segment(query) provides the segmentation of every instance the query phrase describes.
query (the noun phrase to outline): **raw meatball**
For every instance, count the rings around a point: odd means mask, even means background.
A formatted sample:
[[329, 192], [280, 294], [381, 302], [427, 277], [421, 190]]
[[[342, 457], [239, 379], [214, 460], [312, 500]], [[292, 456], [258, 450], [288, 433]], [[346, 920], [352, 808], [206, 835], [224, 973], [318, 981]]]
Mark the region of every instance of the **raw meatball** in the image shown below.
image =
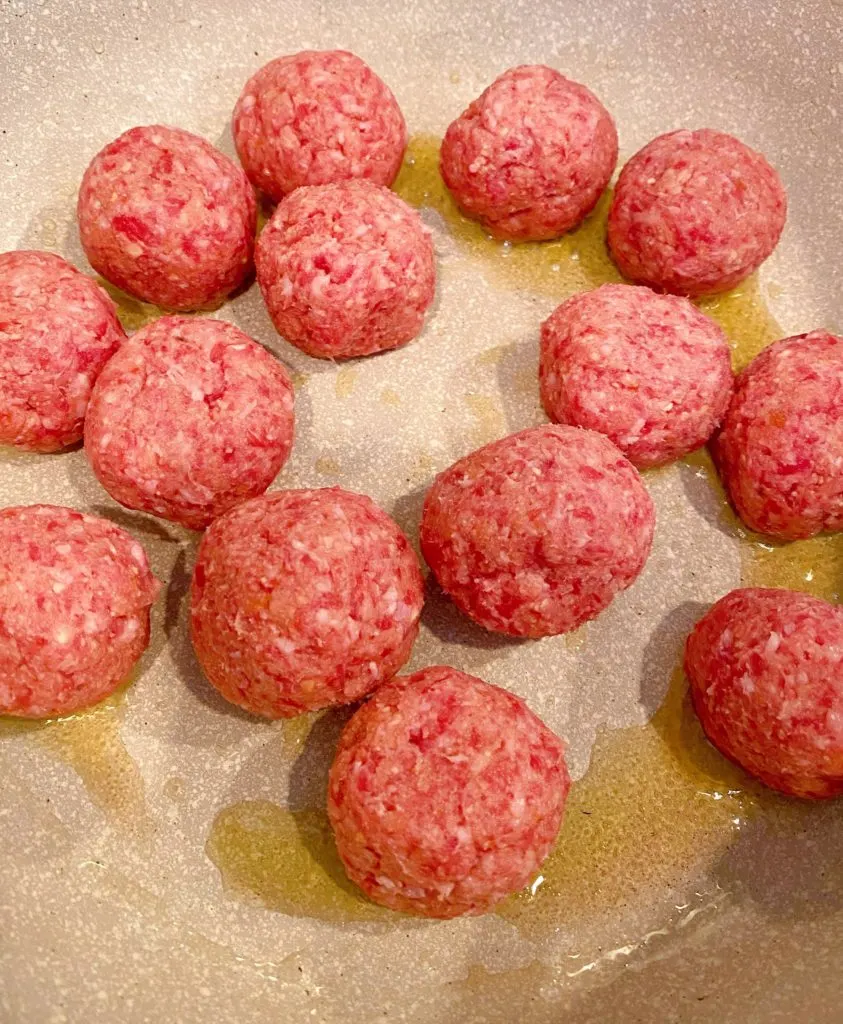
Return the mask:
[[597, 98], [585, 87], [542, 65], [516, 67], [500, 75], [447, 130], [441, 149], [440, 166], [445, 183], [466, 215], [480, 221], [493, 236], [518, 241], [551, 239], [571, 230], [591, 212], [612, 176], [618, 157], [618, 137], [613, 119]]
[[695, 707], [708, 737], [721, 752], [773, 788], [800, 797], [831, 797], [843, 792], [843, 609], [809, 595], [780, 589], [737, 589], [720, 600], [696, 625], [686, 644], [685, 666]]
[[388, 189], [362, 180], [300, 189], [279, 205], [259, 239], [256, 256], [259, 285], [275, 327], [285, 339], [313, 357], [344, 358], [366, 355], [403, 345], [419, 333], [435, 290], [435, 261], [431, 237], [417, 213]]
[[475, 451], [439, 475], [425, 498], [421, 528], [421, 544], [424, 557], [441, 585], [464, 613], [486, 628], [515, 636], [538, 637], [569, 632], [605, 609], [617, 593], [627, 588], [641, 572], [651, 549], [655, 518], [654, 506], [635, 469], [609, 440], [598, 433], [568, 426], [545, 426], [524, 430]]
[[233, 113], [233, 133], [238, 155], [252, 183], [276, 201], [302, 185], [320, 185], [356, 178], [365, 178], [382, 185], [391, 185], [401, 166], [407, 141], [406, 124], [393, 93], [365, 62], [347, 51], [306, 51], [275, 59], [263, 67], [247, 82]]
[[781, 340], [766, 348], [737, 378], [734, 394], [713, 452], [732, 503], [749, 528], [784, 539], [808, 538], [822, 531], [843, 531], [843, 340], [822, 330]]
[[409, 656], [417, 631], [423, 600], [423, 583], [417, 559], [401, 530], [369, 498], [337, 488], [274, 492], [249, 501], [216, 521], [206, 533], [199, 550], [191, 594], [191, 621], [194, 649], [209, 680], [225, 698], [251, 712], [269, 718], [292, 717], [300, 712], [358, 700], [396, 672]]
[[394, 910], [438, 918], [482, 914], [506, 896], [524, 887], [535, 875], [557, 836], [570, 784], [561, 741], [513, 694], [449, 667], [432, 667], [384, 685], [353, 717], [344, 730], [329, 776], [328, 812], [340, 854], [350, 878], [374, 901]]
[[143, 547], [126, 532], [106, 520], [62, 507], [36, 505], [0, 509], [0, 713], [30, 718], [41, 718], [67, 714], [93, 705], [112, 693], [126, 678], [149, 643], [149, 611], [160, 587], [151, 573]]
[[243, 283], [251, 271], [256, 227], [256, 199], [243, 170], [204, 139], [183, 130], [157, 125], [130, 129], [96, 155], [86, 171], [80, 189], [77, 212], [82, 245], [93, 268], [105, 278], [131, 295], [170, 309], [187, 310], [215, 307]]
[[85, 451], [96, 475], [109, 494], [122, 504], [200, 530], [232, 507], [265, 491], [287, 459], [293, 442], [293, 388], [286, 370], [272, 355], [234, 326], [214, 319], [163, 317], [137, 332], [108, 363], [94, 390], [85, 425]]
[[610, 438], [636, 466], [643, 468], [668, 463], [703, 445], [721, 421], [729, 401], [733, 383], [729, 346], [721, 328], [684, 298], [658, 295], [644, 287], [608, 284], [590, 292], [578, 294], [561, 304], [542, 326], [539, 376], [542, 402], [551, 420], [596, 430]]
[[0, 443], [38, 452], [55, 452], [81, 440], [83, 422], [93, 384], [101, 368], [125, 337], [110, 297], [91, 279], [82, 274], [60, 257], [46, 252], [18, 251], [0, 254]]
[[756, 270], [774, 250], [786, 221], [787, 197], [778, 175], [762, 155], [728, 134], [708, 129], [696, 131], [681, 130], [658, 137], [636, 154], [624, 167], [617, 182], [608, 223], [608, 241], [613, 258], [624, 276], [658, 289], [691, 296], [711, 294], [732, 288]]

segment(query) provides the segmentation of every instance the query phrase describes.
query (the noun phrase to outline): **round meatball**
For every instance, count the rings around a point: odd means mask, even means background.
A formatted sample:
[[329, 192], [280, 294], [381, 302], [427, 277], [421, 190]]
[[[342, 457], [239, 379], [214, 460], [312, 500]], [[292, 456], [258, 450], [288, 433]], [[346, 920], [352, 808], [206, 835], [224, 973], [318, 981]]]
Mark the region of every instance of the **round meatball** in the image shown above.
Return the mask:
[[560, 305], [542, 326], [539, 377], [542, 403], [551, 420], [595, 430], [609, 437], [636, 467], [645, 468], [670, 462], [702, 446], [722, 420], [734, 385], [729, 345], [721, 328], [683, 297], [657, 294], [644, 287], [611, 284], [574, 296]]
[[369, 498], [337, 488], [274, 492], [251, 500], [216, 520], [204, 536], [198, 555], [191, 592], [191, 625], [194, 648], [206, 676], [225, 698], [251, 712], [269, 718], [291, 717], [301, 712], [358, 700], [399, 670], [409, 656], [417, 631], [423, 600], [423, 584], [418, 562], [403, 532]]
[[843, 531], [843, 339], [821, 330], [775, 342], [755, 358], [737, 378], [734, 394], [713, 450], [725, 487], [740, 517], [751, 529], [784, 539], [809, 538], [822, 531]]
[[520, 66], [504, 72], [448, 128], [441, 147], [440, 166], [443, 179], [465, 215], [480, 221], [494, 237], [519, 241], [552, 239], [572, 229], [591, 212], [612, 176], [618, 157], [618, 139], [614, 121], [602, 104], [586, 87], [570, 80], [548, 66]]
[[233, 325], [213, 319], [168, 317], [155, 321], [133, 335], [107, 364], [94, 389], [85, 425], [85, 451], [100, 483], [121, 504], [200, 530], [232, 507], [265, 491], [289, 456], [293, 440], [293, 386], [285, 369], [272, 355]]
[[94, 282], [57, 255], [45, 252], [16, 251], [0, 254], [0, 443], [36, 452], [55, 452], [78, 442], [82, 438], [83, 422], [95, 379], [110, 356], [126, 338], [110, 297]]
[[432, 240], [418, 213], [388, 189], [362, 180], [299, 189], [280, 204], [259, 238], [256, 255], [258, 281], [271, 318], [278, 332], [288, 341], [313, 357], [336, 359], [361, 356], [401, 346], [419, 334], [435, 291], [435, 261]]
[[826, 798], [843, 793], [843, 609], [807, 594], [785, 590], [752, 588], [735, 590], [724, 597], [697, 623], [686, 644], [685, 665], [694, 705], [708, 738], [725, 755], [772, 788], [800, 797]]
[[233, 133], [238, 155], [252, 183], [277, 202], [302, 185], [321, 185], [360, 177], [389, 187], [400, 169], [407, 142], [407, 128], [394, 94], [366, 63], [348, 51], [305, 51], [275, 59], [263, 67], [247, 82], [233, 113]]
[[730, 135], [710, 129], [694, 131], [681, 130], [658, 137], [636, 154], [624, 167], [617, 182], [608, 222], [608, 245], [618, 267], [627, 278], [661, 290], [692, 296], [712, 294], [732, 288], [756, 270], [775, 248], [786, 222], [787, 196], [778, 175], [763, 156]]
[[183, 130], [157, 125], [130, 129], [99, 152], [87, 168], [79, 193], [77, 214], [82, 245], [93, 269], [122, 290], [143, 300], [175, 311], [215, 307], [244, 282], [252, 269], [256, 216], [256, 197], [242, 169], [204, 139]]
[[568, 426], [545, 426], [524, 430], [475, 451], [439, 475], [425, 498], [421, 528], [422, 554], [443, 588], [465, 614], [485, 628], [515, 636], [534, 637], [567, 633], [599, 614], [619, 592], [630, 586], [642, 569], [651, 549], [655, 518], [654, 506], [635, 469], [609, 440], [596, 432]]
[[504, 690], [449, 667], [432, 667], [388, 683], [355, 713], [343, 732], [329, 776], [328, 811], [339, 853], [349, 876], [373, 901], [395, 910], [436, 918], [483, 914], [508, 895], [524, 887], [533, 878], [557, 837], [570, 784], [561, 742], [519, 698]]
[[29, 718], [42, 718], [68, 714], [93, 705], [111, 694], [127, 677], [148, 644], [150, 632], [149, 611], [160, 586], [151, 573], [143, 547], [126, 532], [106, 520], [62, 507], [36, 505], [0, 509], [0, 713]]

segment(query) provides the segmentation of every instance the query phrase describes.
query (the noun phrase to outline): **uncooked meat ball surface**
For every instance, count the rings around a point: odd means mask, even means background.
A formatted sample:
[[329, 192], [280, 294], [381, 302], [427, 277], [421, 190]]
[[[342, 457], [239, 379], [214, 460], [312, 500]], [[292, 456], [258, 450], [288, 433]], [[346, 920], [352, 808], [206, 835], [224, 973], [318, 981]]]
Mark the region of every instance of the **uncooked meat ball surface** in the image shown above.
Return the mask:
[[275, 327], [285, 339], [313, 357], [344, 358], [366, 355], [404, 345], [419, 333], [435, 290], [435, 261], [432, 240], [418, 213], [388, 189], [363, 180], [299, 189], [280, 204], [259, 239], [256, 255], [258, 282]]
[[0, 254], [0, 443], [38, 452], [55, 452], [76, 443], [82, 438], [83, 422], [93, 385], [104, 364], [125, 338], [112, 301], [99, 286], [60, 257], [48, 252], [18, 251]]
[[339, 51], [305, 51], [273, 60], [258, 71], [245, 86], [233, 113], [233, 133], [238, 155], [252, 183], [276, 201], [302, 185], [321, 185], [360, 177], [388, 187], [400, 169], [407, 141], [407, 128], [393, 93], [366, 63], [350, 52]]
[[643, 568], [651, 548], [655, 518], [654, 506], [635, 468], [607, 438], [595, 432], [568, 426], [546, 426], [528, 429], [481, 448], [462, 459], [438, 476], [425, 499], [421, 529], [421, 544], [424, 557], [441, 585], [462, 611], [485, 628], [515, 636], [538, 637], [568, 632], [601, 613], [618, 593], [630, 586]]
[[644, 287], [611, 284], [574, 296], [560, 305], [542, 326], [539, 376], [542, 402], [549, 417], [555, 421], [596, 430], [610, 438], [636, 467], [645, 468], [670, 462], [703, 445], [721, 421], [731, 396], [733, 380], [729, 345], [721, 328], [686, 299], [677, 296], [659, 295]]
[[239, 503], [264, 492], [287, 459], [293, 442], [293, 387], [285, 368], [265, 349], [228, 322], [204, 318], [163, 317], [135, 333], [107, 364], [94, 391], [85, 425], [85, 450], [96, 476], [115, 500], [130, 508], [141, 510], [195, 529], [204, 529], [210, 522]]
[[150, 632], [149, 611], [159, 589], [141, 545], [125, 531], [106, 520], [62, 507], [36, 505], [0, 509], [0, 713], [31, 718], [42, 718], [68, 714], [98, 703], [124, 682], [148, 644]]
[[754, 359], [737, 378], [734, 394], [713, 451], [726, 489], [741, 518], [752, 529], [787, 540], [808, 538], [820, 532], [843, 530], [843, 339], [821, 330], [775, 342]]
[[796, 796], [820, 798], [843, 794], [843, 609], [809, 595], [786, 590], [751, 588], [735, 590], [723, 598], [697, 623], [687, 642], [685, 664], [695, 708], [710, 740], [720, 751], [771, 787]]
[[353, 716], [342, 735], [329, 778], [328, 811], [340, 854], [350, 878], [373, 900], [394, 910], [438, 918], [482, 914], [506, 896], [524, 887], [534, 877], [557, 836], [569, 787], [563, 744], [517, 696], [449, 667], [432, 667], [386, 684]]
[[77, 211], [81, 239], [87, 258], [98, 273], [131, 295], [172, 310], [191, 310], [216, 307], [245, 281], [251, 271], [256, 225], [255, 193], [242, 169], [204, 139], [180, 129], [156, 125], [132, 128], [96, 154], [85, 173], [80, 190]]
[[395, 674], [406, 661], [416, 636], [423, 600], [423, 584], [417, 558], [399, 527], [367, 497], [335, 488], [273, 492], [245, 503], [214, 522], [205, 535], [198, 553], [191, 594], [191, 625], [194, 648], [207, 677], [225, 698], [249, 711], [268, 718], [290, 717], [304, 711], [355, 701]]
[[619, 176], [608, 220], [608, 240], [611, 253], [621, 272], [630, 279], [657, 289], [695, 297], [724, 291], [739, 284], [770, 256], [778, 242], [786, 221], [787, 197], [776, 170], [759, 154], [729, 134], [709, 129], [695, 131], [681, 130], [657, 137], [629, 160]]
[[480, 221], [495, 237], [517, 241], [550, 239], [569, 231], [587, 216], [608, 184], [617, 162], [618, 140], [613, 119], [597, 98], [584, 86], [570, 80], [548, 66], [520, 66], [504, 72], [448, 128], [441, 147], [440, 168], [446, 184], [465, 214]]

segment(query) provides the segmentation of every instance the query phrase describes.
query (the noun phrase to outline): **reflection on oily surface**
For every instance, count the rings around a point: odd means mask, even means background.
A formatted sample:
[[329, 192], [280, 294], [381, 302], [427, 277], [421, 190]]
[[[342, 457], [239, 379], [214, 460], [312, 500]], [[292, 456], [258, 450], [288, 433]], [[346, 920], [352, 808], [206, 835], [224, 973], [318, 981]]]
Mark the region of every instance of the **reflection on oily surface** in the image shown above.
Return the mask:
[[24, 735], [74, 769], [84, 784], [93, 802], [114, 822], [123, 827], [142, 830], [149, 824], [146, 810], [143, 781], [137, 766], [127, 750], [120, 735], [120, 728], [126, 684], [113, 695], [93, 708], [67, 717], [41, 721], [33, 721], [9, 717], [0, 717], [0, 742], [5, 737]]
[[405, 928], [407, 919], [373, 905], [347, 878], [336, 849], [326, 812], [320, 807], [291, 811], [267, 801], [243, 801], [224, 808], [213, 821], [206, 848], [208, 855], [218, 868], [227, 887], [235, 894], [257, 902], [269, 909], [295, 916], [304, 916], [332, 922], [381, 922]]

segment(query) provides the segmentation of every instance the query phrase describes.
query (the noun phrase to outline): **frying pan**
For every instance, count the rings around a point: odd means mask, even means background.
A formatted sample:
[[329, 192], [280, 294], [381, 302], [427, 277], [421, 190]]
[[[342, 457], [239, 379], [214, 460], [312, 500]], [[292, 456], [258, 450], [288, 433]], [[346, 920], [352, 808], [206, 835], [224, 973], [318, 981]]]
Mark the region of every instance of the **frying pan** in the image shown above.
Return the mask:
[[[144, 544], [167, 590], [155, 609], [153, 643], [130, 687], [93, 713], [43, 727], [0, 722], [0, 1020], [18, 1022], [401, 1021], [640, 1021], [749, 1022], [843, 1020], [843, 807], [803, 805], [761, 793], [701, 740], [675, 671], [683, 638], [704, 607], [753, 572], [835, 594], [843, 561], [836, 541], [786, 554], [755, 549], [737, 530], [701, 456], [646, 477], [660, 514], [654, 553], [643, 576], [605, 615], [572, 637], [517, 644], [474, 630], [429, 583], [424, 628], [410, 667], [445, 662], [517, 691], [567, 741], [575, 788], [560, 846], [533, 888], [487, 918], [432, 923], [380, 912], [363, 902], [341, 877], [321, 813], [325, 772], [343, 713], [267, 725], [224, 705], [201, 679], [185, 630], [185, 605], [196, 535], [114, 506], [75, 451], [56, 456], [2, 454], [0, 503], [54, 502], [98, 512], [131, 529]], [[517, 63], [546, 62], [590, 86], [617, 118], [623, 160], [657, 133], [683, 126], [724, 128], [766, 153], [790, 191], [790, 218], [783, 240], [757, 280], [714, 305], [742, 354], [779, 334], [841, 327], [843, 8], [835, 1], [692, 0], [583, 4], [567, 0], [419, 0], [383, 5], [375, 0], [211, 2], [204, 0], [12, 0], [0, 10], [0, 179], [2, 248], [51, 248], [87, 270], [74, 225], [75, 191], [89, 158], [128, 126], [162, 122], [199, 132], [232, 154], [228, 117], [245, 78], [271, 57], [309, 47], [352, 49], [394, 88], [414, 139], [397, 188], [419, 206], [434, 234], [439, 260], [438, 300], [422, 337], [399, 352], [339, 366], [310, 360], [274, 335], [254, 286], [219, 311], [285, 360], [297, 380], [298, 446], [274, 487], [341, 485], [369, 493], [415, 537], [422, 496], [435, 473], [479, 443], [542, 420], [535, 383], [538, 324], [561, 299], [612, 276], [602, 245], [601, 209], [582, 231], [550, 247], [509, 247], [490, 242], [455, 214], [434, 175], [436, 142], [451, 119], [502, 70]], [[120, 296], [121, 316], [134, 329], [155, 312]]]

